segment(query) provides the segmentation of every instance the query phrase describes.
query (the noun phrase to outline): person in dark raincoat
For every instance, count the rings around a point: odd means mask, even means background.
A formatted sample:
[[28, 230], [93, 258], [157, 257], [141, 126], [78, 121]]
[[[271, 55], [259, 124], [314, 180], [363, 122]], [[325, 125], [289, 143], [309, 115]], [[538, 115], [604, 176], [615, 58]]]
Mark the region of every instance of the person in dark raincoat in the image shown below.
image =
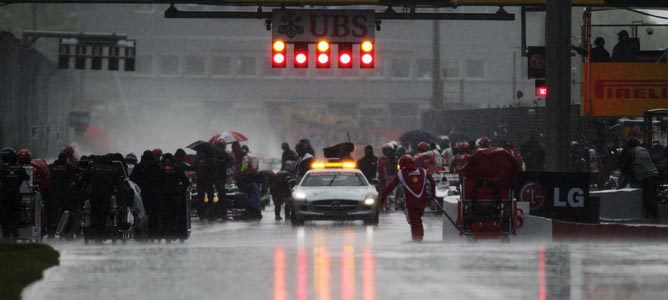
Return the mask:
[[72, 184], [74, 183], [77, 171], [72, 165], [68, 164], [66, 153], [61, 152], [58, 157], [49, 167], [51, 175], [51, 180], [49, 186], [49, 200], [47, 203], [47, 221], [48, 233], [50, 237], [53, 237], [59, 221], [66, 207], [72, 196]]
[[185, 231], [186, 223], [186, 211], [185, 202], [186, 192], [190, 182], [182, 167], [176, 164], [174, 158], [169, 152], [162, 156], [161, 166], [164, 174], [161, 191], [160, 210], [159, 214], [163, 235], [167, 240], [178, 238], [178, 233]]
[[357, 165], [358, 167], [366, 177], [368, 181], [375, 179], [377, 175], [377, 165], [378, 157], [374, 154], [373, 150], [373, 146], [368, 145], [364, 147], [365, 154], [362, 158], [357, 161]]
[[163, 180], [163, 171], [159, 164], [154, 158], [152, 151], [147, 150], [141, 155], [141, 160], [134, 169], [130, 179], [140, 187], [141, 191], [141, 197], [143, 201], [146, 213], [148, 217], [148, 232], [150, 236], [155, 236], [159, 234], [159, 215], [161, 190], [163, 187], [162, 178]]
[[213, 210], [214, 194], [215, 189], [214, 187], [215, 179], [212, 158], [203, 151], [199, 151], [197, 155], [193, 168], [196, 175], [197, 194], [196, 203], [196, 208], [201, 221], [202, 220], [208, 219], [212, 221], [216, 218]]
[[20, 188], [22, 183], [30, 179], [25, 169], [17, 167], [17, 152], [12, 148], [4, 148], [0, 153], [0, 220], [2, 228], [2, 237], [4, 241], [13, 242], [18, 238], [19, 213], [19, 207], [21, 199]]
[[286, 169], [286, 165], [291, 164], [293, 164], [298, 160], [298, 156], [296, 152], [291, 149], [290, 148], [289, 144], [284, 142], [285, 143], [282, 143], [281, 147], [283, 151], [281, 161], [281, 169]]
[[311, 166], [315, 159], [312, 153], [308, 153], [313, 150], [307, 143], [300, 142], [296, 145], [295, 149], [299, 157], [295, 169], [295, 173], [297, 176], [297, 178], [301, 178], [310, 170]]

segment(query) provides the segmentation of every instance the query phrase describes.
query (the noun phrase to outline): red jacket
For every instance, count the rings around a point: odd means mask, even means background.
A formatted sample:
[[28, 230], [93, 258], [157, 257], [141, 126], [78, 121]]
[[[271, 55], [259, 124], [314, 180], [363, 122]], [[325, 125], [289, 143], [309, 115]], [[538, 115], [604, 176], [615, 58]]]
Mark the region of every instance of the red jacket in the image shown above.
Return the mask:
[[433, 174], [436, 169], [436, 165], [437, 161], [436, 160], [435, 153], [432, 151], [428, 151], [419, 154], [415, 157], [415, 161], [418, 167], [426, 169], [429, 174]]
[[450, 172], [455, 173], [460, 173], [464, 166], [468, 163], [470, 155], [471, 154], [465, 153], [460, 153], [454, 156], [452, 161], [450, 164]]
[[377, 164], [377, 177], [381, 185], [385, 186], [396, 177], [397, 171], [396, 160], [394, 161], [387, 156], [383, 156], [378, 159]]
[[35, 171], [35, 176], [40, 192], [44, 192], [48, 188], [51, 178], [50, 173], [47, 162], [42, 159], [32, 159], [31, 164]]
[[435, 195], [435, 182], [431, 175], [427, 173], [426, 169], [419, 168], [415, 169], [401, 169], [398, 174], [385, 188], [380, 194], [379, 199], [384, 199], [398, 184], [402, 185], [406, 199], [406, 207], [410, 209], [413, 208], [427, 208], [429, 197]]

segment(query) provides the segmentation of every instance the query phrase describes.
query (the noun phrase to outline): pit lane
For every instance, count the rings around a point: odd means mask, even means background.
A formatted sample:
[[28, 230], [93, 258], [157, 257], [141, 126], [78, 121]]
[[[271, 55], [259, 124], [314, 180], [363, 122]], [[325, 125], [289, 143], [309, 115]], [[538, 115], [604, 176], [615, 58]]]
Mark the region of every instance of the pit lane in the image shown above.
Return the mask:
[[667, 245], [663, 244], [564, 244], [518, 243], [502, 244], [496, 241], [466, 242], [442, 241], [442, 217], [427, 214], [425, 218], [425, 243], [411, 243], [409, 229], [403, 213], [382, 214], [378, 227], [364, 225], [360, 222], [308, 222], [302, 227], [294, 227], [283, 221], [273, 221], [272, 208], [268, 208], [261, 222], [193, 223], [192, 238], [183, 244], [148, 244], [132, 242], [125, 245], [84, 245], [83, 241], [51, 244], [61, 253], [60, 266], [49, 269], [44, 278], [24, 291], [24, 299], [96, 299], [333, 299], [601, 299], [663, 299], [668, 275]]

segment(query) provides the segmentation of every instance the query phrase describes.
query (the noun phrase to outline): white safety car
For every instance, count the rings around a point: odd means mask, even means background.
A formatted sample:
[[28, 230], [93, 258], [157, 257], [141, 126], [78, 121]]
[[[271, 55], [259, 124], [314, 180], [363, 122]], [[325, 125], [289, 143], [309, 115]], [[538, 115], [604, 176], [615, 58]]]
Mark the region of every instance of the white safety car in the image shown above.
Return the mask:
[[314, 162], [311, 168], [302, 178], [299, 183], [293, 190], [293, 211], [290, 222], [295, 225], [301, 225], [307, 220], [362, 220], [369, 225], [375, 225], [379, 223], [378, 195], [375, 186], [370, 183], [359, 169], [357, 169], [354, 162]]

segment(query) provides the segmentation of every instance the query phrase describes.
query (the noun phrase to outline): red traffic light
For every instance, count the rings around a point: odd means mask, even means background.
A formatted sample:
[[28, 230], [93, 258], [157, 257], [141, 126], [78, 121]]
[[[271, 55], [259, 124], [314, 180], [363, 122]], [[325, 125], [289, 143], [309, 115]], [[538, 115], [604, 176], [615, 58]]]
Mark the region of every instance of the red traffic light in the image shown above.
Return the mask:
[[374, 44], [370, 41], [365, 41], [360, 44], [360, 68], [373, 68], [374, 66], [375, 59], [374, 58]]
[[323, 65], [327, 64], [327, 66], [329, 66], [330, 58], [329, 60], [329, 55], [325, 54], [319, 54], [318, 57], [318, 67], [322, 67]]
[[541, 97], [546, 97], [548, 94], [548, 89], [546, 83], [544, 79], [536, 79], [535, 82], [535, 92], [536, 96]]
[[275, 65], [279, 65], [284, 63], [285, 61], [285, 55], [282, 53], [275, 53], [273, 57], [273, 62]]
[[308, 43], [295, 43], [294, 46], [294, 68], [307, 68], [308, 66]]
[[350, 43], [340, 43], [338, 46], [338, 67], [341, 68], [352, 68], [352, 44]]
[[277, 40], [272, 43], [272, 68], [285, 68], [286, 66], [286, 50], [287, 46], [285, 42], [280, 40]]
[[331, 56], [331, 46], [329, 42], [327, 41], [321, 40], [323, 41], [319, 41], [316, 45], [316, 67], [319, 68], [329, 68], [331, 65], [330, 54]]
[[295, 62], [300, 65], [306, 63], [307, 59], [307, 55], [304, 53], [297, 53], [295, 57]]
[[541, 87], [536, 88], [536, 95], [540, 97], [546, 97], [548, 93], [547, 87], [543, 86]]

